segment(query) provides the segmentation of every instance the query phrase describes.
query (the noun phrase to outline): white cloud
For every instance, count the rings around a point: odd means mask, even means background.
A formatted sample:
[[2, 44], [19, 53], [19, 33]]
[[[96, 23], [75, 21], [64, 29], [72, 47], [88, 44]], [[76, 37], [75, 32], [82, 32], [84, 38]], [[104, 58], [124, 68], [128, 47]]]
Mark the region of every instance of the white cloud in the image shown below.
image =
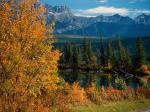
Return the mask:
[[150, 10], [142, 9], [144, 10], [135, 9], [130, 11], [131, 13], [135, 13], [140, 14], [141, 13], [150, 14]]
[[106, 0], [97, 0], [101, 3], [106, 3], [108, 1]]
[[130, 3], [133, 4], [139, 2], [144, 2], [146, 0], [130, 0], [129, 4]]
[[142, 13], [149, 14], [150, 14], [150, 10], [142, 9], [133, 9], [121, 8], [111, 7], [99, 6], [101, 7], [92, 8], [84, 10], [76, 10], [74, 11], [76, 16], [92, 17], [94, 17], [100, 15], [111, 15], [118, 14], [124, 16], [129, 16], [134, 17]]
[[130, 9], [128, 17], [129, 16], [133, 18], [136, 17], [141, 14], [143, 13], [146, 14], [150, 14], [150, 10], [142, 9]]
[[85, 15], [92, 15], [107, 14], [117, 14], [124, 15], [128, 15], [128, 11], [129, 13], [128, 9], [124, 8], [109, 7], [101, 6], [99, 7], [93, 8], [85, 10], [80, 10], [76, 13], [78, 14]]
[[96, 15], [91, 15], [85, 14], [75, 13], [75, 16], [84, 17], [89, 17], [87, 18], [92, 17], [96, 17]]

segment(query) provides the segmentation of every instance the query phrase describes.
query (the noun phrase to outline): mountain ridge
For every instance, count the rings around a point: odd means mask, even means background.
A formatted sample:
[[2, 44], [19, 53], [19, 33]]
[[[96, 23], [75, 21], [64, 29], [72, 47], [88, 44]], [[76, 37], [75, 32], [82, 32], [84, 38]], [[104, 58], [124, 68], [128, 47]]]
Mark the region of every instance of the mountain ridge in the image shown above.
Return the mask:
[[101, 32], [102, 34], [103, 32], [104, 36], [113, 36], [117, 33], [120, 33], [121, 36], [131, 36], [135, 37], [140, 36], [149, 36], [150, 34], [150, 15], [142, 14], [134, 18], [130, 18], [129, 16], [122, 16], [118, 14], [115, 14], [111, 16], [108, 16], [100, 15], [96, 17], [91, 17], [75, 16], [71, 11], [69, 7], [65, 6], [53, 6], [45, 4], [46, 9], [46, 13], [45, 13], [47, 24], [50, 24], [53, 20], [56, 23], [55, 28], [53, 33], [56, 34], [70, 34], [86, 36], [99, 36]]

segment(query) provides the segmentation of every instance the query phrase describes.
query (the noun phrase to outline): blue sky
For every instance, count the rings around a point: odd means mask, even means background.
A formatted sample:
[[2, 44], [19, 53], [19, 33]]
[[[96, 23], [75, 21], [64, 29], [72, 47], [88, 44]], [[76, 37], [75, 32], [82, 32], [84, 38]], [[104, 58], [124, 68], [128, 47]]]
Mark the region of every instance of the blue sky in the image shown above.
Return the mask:
[[121, 14], [119, 15], [134, 17], [142, 13], [150, 14], [150, 0], [40, 0], [44, 3], [46, 3], [54, 6], [57, 5], [65, 5], [71, 8], [72, 11], [75, 15], [80, 16], [93, 16], [102, 15], [106, 15]]

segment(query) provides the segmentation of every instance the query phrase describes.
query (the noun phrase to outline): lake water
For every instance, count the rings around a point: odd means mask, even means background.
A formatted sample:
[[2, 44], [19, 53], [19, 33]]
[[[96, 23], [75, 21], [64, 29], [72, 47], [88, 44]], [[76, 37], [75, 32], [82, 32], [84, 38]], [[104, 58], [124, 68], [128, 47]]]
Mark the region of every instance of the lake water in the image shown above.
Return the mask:
[[[73, 82], [78, 81], [80, 85], [80, 86], [85, 87], [89, 85], [91, 81], [92, 82], [93, 82], [97, 84], [97, 87], [108, 87], [110, 85], [114, 87], [115, 87], [116, 83], [115, 85], [115, 79], [118, 77], [122, 79], [126, 82], [127, 86], [128, 86], [134, 89], [139, 88], [137, 87], [141, 86], [141, 82], [138, 80], [140, 79], [128, 77], [123, 77], [118, 75], [112, 74], [95, 73], [89, 72], [88, 73], [86, 72], [75, 71], [69, 70], [62, 70], [64, 71], [59, 71], [60, 76], [67, 82], [72, 84]], [[149, 83], [146, 85], [150, 87], [150, 83]]]

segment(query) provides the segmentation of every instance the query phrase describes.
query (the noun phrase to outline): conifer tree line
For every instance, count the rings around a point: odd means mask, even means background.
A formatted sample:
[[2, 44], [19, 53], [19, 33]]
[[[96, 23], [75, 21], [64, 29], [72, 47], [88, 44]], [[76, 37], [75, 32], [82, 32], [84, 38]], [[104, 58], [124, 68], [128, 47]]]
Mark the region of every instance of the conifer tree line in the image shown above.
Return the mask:
[[131, 54], [135, 56], [133, 57], [132, 58], [127, 48], [125, 48], [119, 34], [117, 34], [116, 37], [116, 39], [112, 41], [110, 38], [106, 40], [102, 35], [100, 38], [99, 43], [99, 47], [97, 51], [93, 51], [93, 46], [92, 48], [91, 40], [88, 38], [84, 38], [83, 41], [82, 45], [77, 44], [67, 43], [63, 46], [62, 46], [61, 50], [63, 53], [63, 54], [60, 61], [60, 65], [68, 66], [69, 67], [73, 68], [88, 67], [92, 68], [105, 67], [109, 69], [116, 68], [118, 68], [126, 70], [139, 69], [144, 65], [148, 65], [148, 63], [145, 49], [144, 48], [144, 43], [141, 38], [137, 38], [136, 43], [136, 49], [135, 54]]

